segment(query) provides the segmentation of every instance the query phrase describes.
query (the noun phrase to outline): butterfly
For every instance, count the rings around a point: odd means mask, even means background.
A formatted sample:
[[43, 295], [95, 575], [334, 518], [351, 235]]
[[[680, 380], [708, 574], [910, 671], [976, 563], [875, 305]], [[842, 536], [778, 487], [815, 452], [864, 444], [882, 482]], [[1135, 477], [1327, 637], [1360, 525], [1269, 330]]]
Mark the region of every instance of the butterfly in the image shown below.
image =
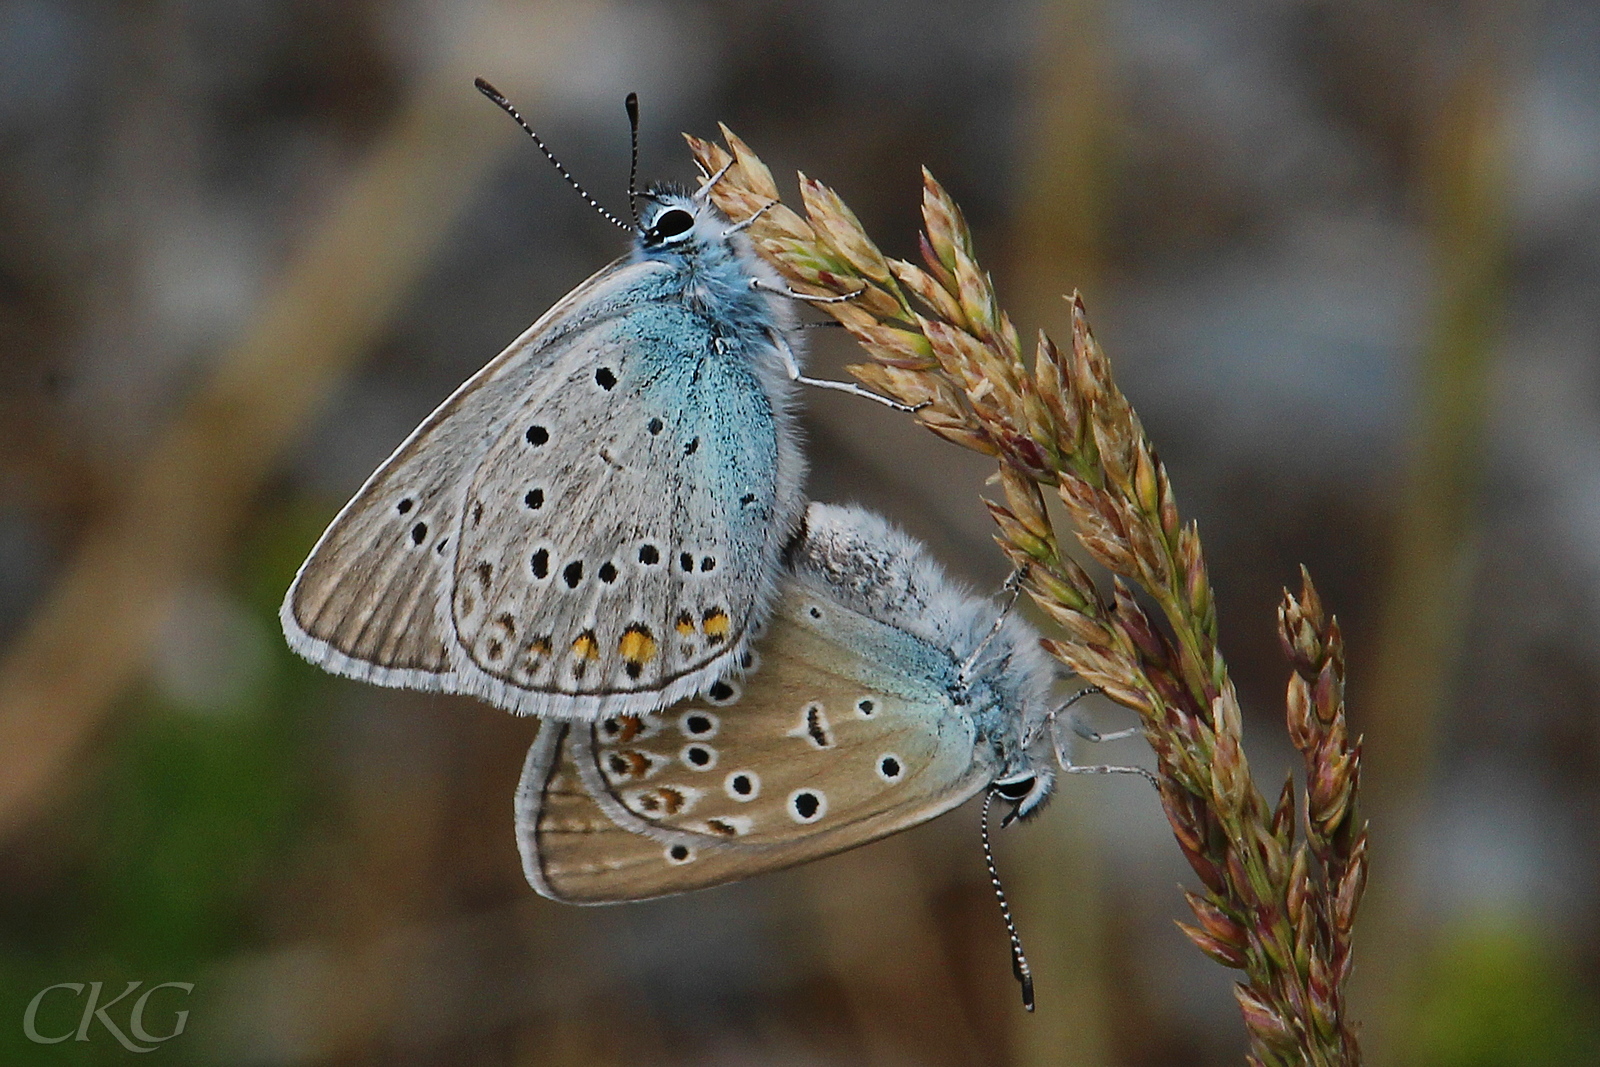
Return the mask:
[[609, 716], [592, 723], [545, 722], [527, 757], [516, 800], [516, 827], [526, 875], [538, 893], [579, 905], [636, 900], [712, 886], [836, 853], [930, 820], [988, 788], [1013, 805], [1013, 817], [1034, 814], [1052, 793], [1057, 766], [1072, 768], [1055, 735], [1051, 689], [1057, 671], [1026, 624], [957, 589], [919, 543], [864, 509], [810, 503], [765, 633], [748, 651], [748, 674], [660, 712]]
[[[299, 654], [333, 672], [376, 684], [473, 695], [514, 712], [565, 719], [642, 714], [695, 694], [737, 670], [775, 595], [782, 551], [801, 521], [804, 463], [792, 412], [795, 382], [853, 388], [804, 378], [786, 336], [794, 324], [794, 294], [757, 257], [741, 229], [708, 202], [714, 174], [694, 194], [661, 185], [629, 197], [644, 203], [631, 228], [594, 203], [534, 135], [535, 140], [584, 199], [634, 236], [633, 251], [578, 286], [439, 406], [369, 478], [317, 542], [288, 591], [279, 616], [288, 641]], [[479, 88], [533, 133], [507, 101], [480, 79]], [[637, 106], [629, 100], [637, 161]]]

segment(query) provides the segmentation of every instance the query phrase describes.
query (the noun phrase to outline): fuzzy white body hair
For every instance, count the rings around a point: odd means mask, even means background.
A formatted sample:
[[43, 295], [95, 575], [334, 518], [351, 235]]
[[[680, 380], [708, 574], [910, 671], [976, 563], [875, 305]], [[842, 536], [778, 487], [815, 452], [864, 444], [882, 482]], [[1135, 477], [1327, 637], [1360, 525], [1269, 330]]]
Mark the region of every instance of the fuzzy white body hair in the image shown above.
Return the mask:
[[[921, 543], [866, 508], [811, 503], [807, 509], [804, 532], [791, 553], [791, 567], [797, 581], [861, 613], [880, 620], [947, 652], [958, 670], [989, 636], [1001, 609], [951, 579]], [[1012, 613], [1007, 615], [969, 671], [972, 689], [990, 689], [1000, 708], [976, 710], [981, 728], [998, 744], [1013, 773], [1023, 769], [1023, 739], [1036, 734], [1050, 707], [1050, 691], [1058, 671], [1032, 627]]]

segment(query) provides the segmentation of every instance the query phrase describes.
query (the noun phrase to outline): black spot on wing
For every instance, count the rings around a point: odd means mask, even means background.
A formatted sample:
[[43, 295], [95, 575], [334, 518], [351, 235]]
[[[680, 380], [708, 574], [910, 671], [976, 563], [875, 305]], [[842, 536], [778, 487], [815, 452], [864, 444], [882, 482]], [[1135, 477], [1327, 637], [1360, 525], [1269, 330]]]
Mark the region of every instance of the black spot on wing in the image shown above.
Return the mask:
[[812, 743], [819, 748], [828, 748], [833, 746], [833, 740], [827, 726], [821, 704], [813, 703], [805, 707], [805, 731]]

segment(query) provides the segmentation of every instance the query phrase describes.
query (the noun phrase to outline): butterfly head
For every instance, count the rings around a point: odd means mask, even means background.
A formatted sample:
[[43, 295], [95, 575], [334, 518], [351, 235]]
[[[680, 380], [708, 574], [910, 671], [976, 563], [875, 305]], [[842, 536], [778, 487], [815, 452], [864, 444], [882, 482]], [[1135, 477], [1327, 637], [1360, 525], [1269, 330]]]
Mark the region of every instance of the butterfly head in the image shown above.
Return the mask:
[[1025, 819], [1040, 811], [1053, 792], [1055, 771], [1042, 763], [1037, 765], [1030, 765], [996, 780], [992, 785], [994, 792], [1011, 805], [1011, 809], [1002, 822], [1002, 827], [1017, 819]]
[[1026, 709], [1047, 707], [1032, 672], [1018, 671], [1013, 663], [1011, 669], [981, 674], [968, 685], [951, 691], [955, 704], [964, 705], [992, 746], [998, 769], [990, 788], [1013, 808], [1002, 824], [1037, 813], [1049, 797], [1054, 786], [1056, 757], [1049, 739], [1048, 713], [1034, 714]]
[[640, 193], [641, 207], [636, 235], [638, 254], [644, 258], [661, 258], [726, 247], [730, 222], [705, 199], [685, 192], [675, 186], [662, 184]]
[[638, 240], [642, 250], [648, 252], [684, 246], [695, 239], [697, 227], [706, 205], [697, 203], [692, 197], [669, 188], [658, 187], [641, 194], [647, 205], [640, 214]]
[[[990, 638], [977, 642], [977, 653], [970, 653], [951, 688], [952, 701], [965, 709], [992, 746], [997, 770], [990, 788], [1012, 807], [1003, 824], [1039, 812], [1053, 791], [1058, 762], [1063, 758], [1054, 723], [1052, 691], [1057, 669], [1039, 647], [1037, 636], [1023, 621], [1003, 615], [992, 624]], [[982, 613], [970, 619], [966, 646], [983, 623]]]
[[672, 185], [659, 185], [639, 194], [639, 223], [635, 235], [634, 261], [664, 264], [682, 281], [687, 302], [702, 309], [726, 331], [762, 337], [774, 320], [786, 321], [791, 312], [785, 307], [775, 307], [775, 298], [752, 287], [754, 279], [771, 279], [771, 271], [758, 258], [745, 237], [704, 195], [688, 193]]

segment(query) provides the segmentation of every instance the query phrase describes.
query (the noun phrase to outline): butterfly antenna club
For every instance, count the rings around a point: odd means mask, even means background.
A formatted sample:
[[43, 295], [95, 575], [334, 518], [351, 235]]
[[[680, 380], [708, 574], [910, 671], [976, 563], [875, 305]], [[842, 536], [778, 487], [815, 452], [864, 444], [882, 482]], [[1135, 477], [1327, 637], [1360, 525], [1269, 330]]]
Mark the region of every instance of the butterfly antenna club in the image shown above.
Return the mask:
[[980, 835], [986, 867], [993, 886], [1009, 938], [1013, 962], [1013, 972], [1020, 986], [1024, 1007], [1029, 1013], [1035, 1010], [1034, 986], [1030, 967], [1025, 956], [994, 861], [989, 836], [989, 820], [990, 808], [995, 794], [993, 790], [985, 794], [980, 825]]
[[[575, 179], [506, 97], [484, 78], [480, 77], [474, 79], [476, 88], [515, 120], [530, 137], [567, 183], [573, 187], [583, 200], [609, 221], [626, 232], [635, 233], [637, 228], [628, 225], [596, 201]], [[632, 199], [632, 183], [630, 179], [630, 203]]]
[[635, 229], [642, 229], [637, 208], [637, 181], [639, 150], [639, 106], [637, 93], [630, 92], [625, 99], [625, 106], [630, 126], [630, 135], [631, 157], [628, 190], [629, 206]]

